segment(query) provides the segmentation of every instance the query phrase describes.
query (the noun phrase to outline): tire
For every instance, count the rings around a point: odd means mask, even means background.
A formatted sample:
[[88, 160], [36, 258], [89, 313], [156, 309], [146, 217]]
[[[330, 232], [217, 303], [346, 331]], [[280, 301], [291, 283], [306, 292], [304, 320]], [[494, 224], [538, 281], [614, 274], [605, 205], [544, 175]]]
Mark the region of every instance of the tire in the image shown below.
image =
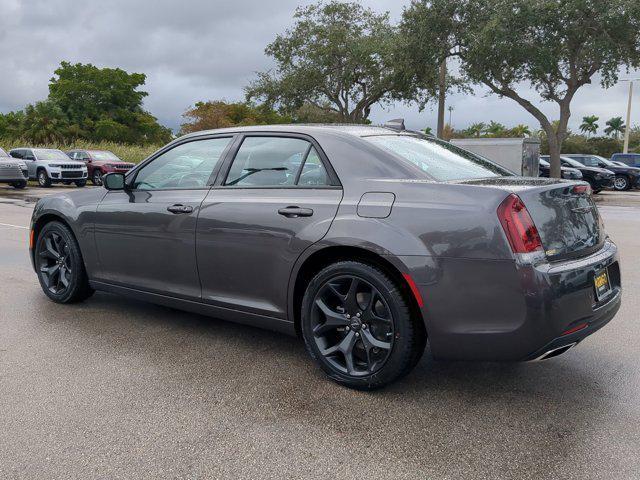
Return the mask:
[[91, 180], [94, 186], [102, 186], [103, 184], [102, 176], [103, 176], [101, 171], [99, 169], [95, 169], [92, 174]]
[[621, 175], [619, 175], [615, 177], [614, 183], [614, 187], [616, 191], [625, 191], [630, 189], [631, 185], [629, 180], [627, 176]]
[[74, 182], [76, 186], [76, 187], [81, 188], [85, 187], [87, 183], [87, 180], [81, 180]]
[[51, 187], [52, 183], [45, 169], [40, 169], [37, 173], [37, 179], [39, 186], [44, 187], [42, 188], [47, 188]]
[[[302, 301], [301, 318], [301, 330], [306, 349], [310, 356], [331, 379], [346, 387], [362, 390], [371, 390], [380, 388], [406, 375], [418, 362], [424, 351], [425, 339], [420, 319], [412, 317], [408, 302], [399, 286], [381, 270], [376, 267], [356, 261], [341, 261], [324, 268], [310, 281]], [[370, 299], [374, 299], [372, 309]]]
[[79, 302], [88, 298], [95, 292], [90, 288], [80, 249], [72, 233], [66, 225], [56, 221], [52, 221], [46, 224], [39, 233], [36, 243], [34, 255], [38, 279], [45, 294], [54, 302], [63, 304]]
[[13, 188], [18, 189], [24, 189], [27, 185], [27, 181], [25, 180], [23, 181], [15, 182], [10, 184]]

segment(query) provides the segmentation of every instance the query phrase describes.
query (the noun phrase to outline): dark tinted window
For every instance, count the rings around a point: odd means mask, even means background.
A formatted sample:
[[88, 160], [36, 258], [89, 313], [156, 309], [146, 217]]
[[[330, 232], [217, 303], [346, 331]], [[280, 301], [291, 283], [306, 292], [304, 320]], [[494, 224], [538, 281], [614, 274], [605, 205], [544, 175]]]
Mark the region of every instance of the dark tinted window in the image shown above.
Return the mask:
[[298, 185], [329, 185], [330, 183], [329, 177], [317, 151], [312, 147], [308, 154], [299, 178]]
[[438, 181], [458, 180], [502, 176], [513, 176], [513, 173], [482, 157], [450, 144], [446, 142], [429, 139], [424, 139], [406, 135], [385, 135], [381, 136], [371, 136], [363, 138], [414, 165], [429, 177]]
[[296, 138], [278, 137], [245, 137], [233, 161], [224, 185], [235, 186], [256, 186], [260, 187], [275, 186], [291, 186], [295, 185], [298, 173], [311, 147], [308, 141]]
[[23, 158], [23, 151], [21, 150], [11, 150], [9, 155], [15, 158]]
[[134, 189], [143, 190], [166, 189], [184, 189], [201, 188], [207, 186], [209, 180], [231, 138], [220, 138], [199, 140], [181, 144], [162, 154], [142, 168], [136, 176], [133, 186]]

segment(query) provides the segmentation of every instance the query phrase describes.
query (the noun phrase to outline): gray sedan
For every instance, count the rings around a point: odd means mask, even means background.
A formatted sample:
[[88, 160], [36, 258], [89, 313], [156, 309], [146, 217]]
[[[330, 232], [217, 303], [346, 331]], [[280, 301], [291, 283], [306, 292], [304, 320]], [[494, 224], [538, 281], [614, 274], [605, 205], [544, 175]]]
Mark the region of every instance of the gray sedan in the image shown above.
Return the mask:
[[18, 189], [24, 188], [27, 184], [28, 172], [26, 163], [21, 160], [17, 160], [11, 157], [0, 147], [0, 183], [6, 183]]
[[518, 177], [487, 160], [442, 141], [392, 129], [364, 126], [259, 126], [199, 132], [175, 140], [127, 173], [106, 174], [103, 188], [52, 195], [39, 201], [33, 213], [30, 255], [44, 293], [53, 301], [67, 305], [86, 299], [97, 289], [224, 319], [272, 329], [301, 337], [311, 358], [334, 381], [353, 388], [368, 389], [384, 386], [409, 372], [419, 361], [428, 340], [433, 357], [443, 359], [519, 361], [550, 358], [569, 349], [613, 319], [621, 303], [621, 284], [617, 247], [606, 233], [586, 183], [565, 180]]

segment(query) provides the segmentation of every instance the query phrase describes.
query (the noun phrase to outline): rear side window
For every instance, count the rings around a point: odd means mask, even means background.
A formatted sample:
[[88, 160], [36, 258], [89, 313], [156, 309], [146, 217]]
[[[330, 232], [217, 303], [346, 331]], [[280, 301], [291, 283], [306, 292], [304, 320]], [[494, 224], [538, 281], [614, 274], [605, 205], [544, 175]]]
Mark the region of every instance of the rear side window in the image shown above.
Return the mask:
[[225, 182], [226, 186], [267, 187], [306, 185], [329, 185], [328, 176], [318, 154], [309, 141], [303, 139], [282, 137], [245, 137], [233, 161]]
[[[431, 179], [438, 181], [460, 180], [501, 176], [513, 176], [513, 173], [482, 157], [442, 141], [430, 140], [404, 135], [385, 135], [379, 136], [362, 137], [381, 148], [414, 165]], [[420, 178], [417, 174], [415, 178]]]

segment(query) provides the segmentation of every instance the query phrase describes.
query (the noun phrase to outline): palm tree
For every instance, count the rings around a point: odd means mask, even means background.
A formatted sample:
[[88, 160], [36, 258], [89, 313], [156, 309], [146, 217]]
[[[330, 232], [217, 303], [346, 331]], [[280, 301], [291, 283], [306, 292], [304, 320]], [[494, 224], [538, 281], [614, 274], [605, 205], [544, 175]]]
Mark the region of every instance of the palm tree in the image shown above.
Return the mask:
[[478, 122], [471, 125], [465, 130], [465, 133], [470, 136], [474, 137], [479, 138], [486, 128], [486, 124], [482, 122]]
[[492, 120], [486, 128], [484, 132], [493, 137], [498, 137], [505, 136], [507, 129], [502, 123], [496, 122]]
[[526, 137], [531, 135], [531, 132], [529, 126], [522, 124], [518, 124], [510, 130], [510, 134], [514, 136], [515, 137], [520, 137], [518, 138]]
[[432, 135], [432, 127], [425, 127], [423, 130], [424, 134], [427, 135]]
[[589, 135], [597, 133], [599, 126], [597, 122], [600, 118], [594, 115], [588, 116], [583, 116], [582, 123], [579, 128], [581, 132], [586, 133]]
[[619, 135], [623, 133], [625, 129], [625, 125], [623, 121], [622, 117], [614, 117], [606, 122], [607, 128], [605, 128], [605, 133], [615, 138], [615, 139], [619, 139]]

